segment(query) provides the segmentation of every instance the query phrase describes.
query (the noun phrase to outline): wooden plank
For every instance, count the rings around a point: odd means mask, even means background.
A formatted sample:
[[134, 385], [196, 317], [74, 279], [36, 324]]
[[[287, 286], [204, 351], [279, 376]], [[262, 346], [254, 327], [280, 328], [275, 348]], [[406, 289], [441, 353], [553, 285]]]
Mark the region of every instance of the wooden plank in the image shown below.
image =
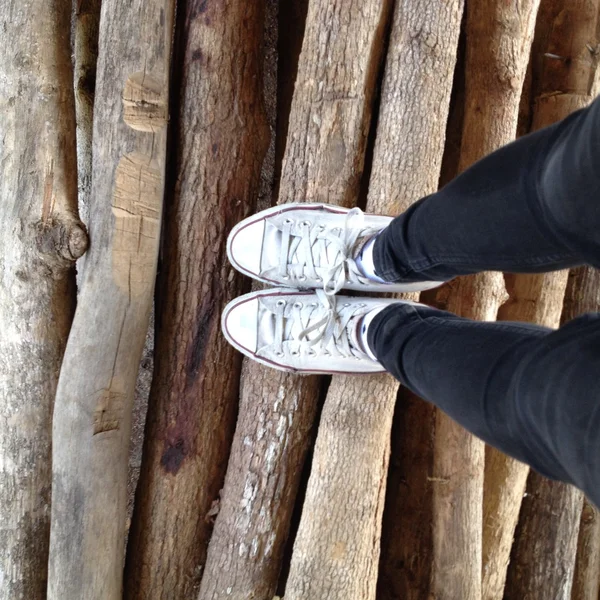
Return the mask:
[[90, 229], [91, 245], [57, 391], [53, 427], [52, 523], [50, 545], [48, 599], [80, 598], [109, 600], [121, 598], [125, 529], [127, 466], [134, 387], [152, 303], [160, 233], [166, 152], [170, 50], [175, 1], [171, 0], [131, 1], [105, 0], [102, 8], [94, 128]]

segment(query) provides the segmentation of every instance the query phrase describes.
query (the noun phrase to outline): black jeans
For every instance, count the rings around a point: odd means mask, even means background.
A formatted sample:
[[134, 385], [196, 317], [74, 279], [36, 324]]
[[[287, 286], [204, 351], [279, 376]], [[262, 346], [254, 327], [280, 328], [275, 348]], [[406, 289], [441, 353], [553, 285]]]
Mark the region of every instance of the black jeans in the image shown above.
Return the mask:
[[[600, 314], [588, 314], [574, 320], [555, 331], [526, 323], [479, 323], [431, 308], [395, 305], [380, 312], [368, 329], [368, 343], [384, 367], [411, 390], [440, 408], [474, 434], [550, 478], [577, 485], [600, 507]], [[491, 270], [526, 273], [550, 271], [585, 264], [600, 266], [600, 99], [556, 125], [522, 138], [478, 162], [437, 193], [420, 200], [379, 235], [373, 248], [376, 273], [388, 281], [448, 280], [456, 276]]]

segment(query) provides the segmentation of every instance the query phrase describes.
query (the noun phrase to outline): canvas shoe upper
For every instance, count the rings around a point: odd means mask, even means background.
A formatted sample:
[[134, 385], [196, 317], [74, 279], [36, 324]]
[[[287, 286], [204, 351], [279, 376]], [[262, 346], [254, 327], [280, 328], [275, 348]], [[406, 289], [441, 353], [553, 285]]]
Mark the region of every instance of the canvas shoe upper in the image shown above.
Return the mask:
[[386, 371], [381, 364], [369, 356], [359, 339], [359, 328], [363, 315], [400, 301], [394, 299], [370, 298], [332, 297], [319, 290], [314, 292], [277, 288], [250, 293], [235, 299], [226, 306], [222, 318], [222, 329], [227, 340], [236, 348], [249, 357], [263, 364], [281, 370], [306, 374], [343, 373], [347, 374], [374, 373]]
[[237, 270], [262, 282], [281, 286], [305, 289], [323, 288], [327, 294], [332, 295], [343, 289], [390, 293], [417, 291], [436, 287], [439, 282], [411, 283], [384, 283], [372, 280], [365, 276], [356, 261], [357, 253], [367, 239], [378, 233], [392, 221], [391, 217], [365, 214], [358, 208], [351, 209], [323, 204], [297, 203], [278, 206], [265, 210], [245, 219], [235, 226], [228, 238], [227, 249], [229, 260]]

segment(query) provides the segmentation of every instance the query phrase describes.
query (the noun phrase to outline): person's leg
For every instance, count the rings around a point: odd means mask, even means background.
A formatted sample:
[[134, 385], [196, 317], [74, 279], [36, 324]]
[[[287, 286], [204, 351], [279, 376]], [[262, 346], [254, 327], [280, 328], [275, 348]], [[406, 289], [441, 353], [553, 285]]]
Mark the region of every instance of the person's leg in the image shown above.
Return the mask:
[[600, 267], [600, 98], [590, 106], [559, 123], [519, 139], [478, 162], [438, 192], [421, 200], [393, 221], [375, 240], [373, 251], [375, 272], [387, 281], [445, 281], [456, 276], [487, 270], [515, 272], [541, 272], [574, 266], [586, 262]]
[[423, 398], [433, 403], [475, 435], [504, 452], [528, 464], [545, 476], [574, 484], [584, 490], [595, 504], [600, 505], [600, 361], [600, 315], [586, 315], [555, 331], [533, 325], [516, 323], [479, 323], [428, 307], [397, 304], [383, 310], [374, 318], [367, 331], [368, 345], [386, 369], [404, 385]]

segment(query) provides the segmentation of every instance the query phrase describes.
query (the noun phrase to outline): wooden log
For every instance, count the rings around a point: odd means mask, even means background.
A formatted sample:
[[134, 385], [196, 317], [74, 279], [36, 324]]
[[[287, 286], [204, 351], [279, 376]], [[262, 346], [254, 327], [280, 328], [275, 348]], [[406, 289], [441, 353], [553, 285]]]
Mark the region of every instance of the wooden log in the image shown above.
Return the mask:
[[[520, 0], [516, 7], [496, 0], [467, 4], [465, 90], [465, 111], [459, 170], [464, 170], [479, 159], [512, 140], [516, 134], [520, 96], [526, 71], [539, 0]], [[434, 447], [433, 498], [434, 508], [433, 539], [434, 551], [432, 581], [432, 593], [436, 595], [474, 599], [481, 598], [482, 510], [484, 461], [484, 445], [444, 414], [438, 410]], [[484, 273], [456, 280], [440, 290], [436, 300], [446, 309], [468, 318], [479, 320], [495, 320], [498, 308], [506, 297], [502, 277], [499, 273]]]
[[[239, 416], [219, 512], [210, 545], [199, 597], [203, 600], [222, 598], [271, 600], [275, 591], [296, 494], [316, 411], [320, 382], [318, 378], [293, 376], [267, 369], [247, 360], [243, 368]], [[304, 38], [289, 121], [288, 136], [279, 191], [279, 202], [310, 200], [349, 205], [356, 199], [361, 176], [375, 83], [383, 47], [383, 35], [389, 16], [388, 3], [371, 0], [358, 6], [345, 0], [313, 0], [309, 4]], [[329, 31], [325, 41], [322, 31]]]
[[254, 0], [245, 3], [188, 2], [178, 16], [174, 87], [181, 95], [175, 99], [173, 143], [175, 153], [166, 220], [163, 260], [157, 298], [156, 366], [150, 399], [142, 467], [137, 493], [127, 558], [126, 598], [131, 599], [165, 598], [186, 600], [196, 596], [226, 468], [235, 421], [241, 358], [224, 340], [220, 331], [220, 316], [225, 303], [244, 291], [246, 282], [232, 268], [226, 259], [225, 240], [233, 225], [252, 211], [256, 203], [262, 164], [269, 138], [263, 102], [262, 51], [264, 0]]
[[[92, 180], [92, 152], [93, 110], [96, 82], [96, 67], [98, 55], [98, 42], [100, 22], [101, 0], [78, 0], [74, 2], [73, 41], [74, 77], [76, 124], [78, 187], [79, 209], [82, 220], [87, 224], [89, 220], [89, 211]], [[82, 262], [78, 266], [78, 272], [82, 273]]]
[[[571, 3], [567, 6], [557, 0], [543, 0], [537, 27], [534, 48], [541, 56], [532, 56], [535, 101], [532, 126], [534, 130], [551, 124], [590, 102], [592, 98], [591, 89], [595, 68], [595, 60], [586, 45], [595, 39], [598, 0], [585, 0]], [[529, 471], [527, 466], [504, 455], [490, 447], [486, 455], [486, 478], [484, 502], [484, 559], [483, 568], [485, 600], [496, 600], [502, 597], [511, 547]], [[499, 319], [532, 322], [551, 327], [558, 327], [567, 280], [567, 271], [537, 275], [507, 275], [510, 300], [499, 312]], [[553, 56], [571, 57], [574, 62], [557, 60]]]
[[94, 117], [94, 161], [91, 200], [91, 247], [58, 385], [53, 422], [52, 528], [50, 542], [48, 599], [80, 598], [110, 600], [121, 598], [125, 531], [127, 468], [134, 387], [151, 308], [158, 251], [165, 166], [170, 54], [174, 1], [165, 0], [121, 2], [105, 0], [102, 13], [96, 109]]
[[532, 470], [529, 476], [526, 494], [523, 499], [519, 521], [511, 554], [504, 593], [504, 598], [551, 598], [555, 600], [570, 600], [575, 564], [575, 559], [583, 498], [582, 493], [574, 487], [547, 479]]
[[[321, 419], [308, 488], [294, 549], [285, 598], [291, 600], [303, 598], [338, 598], [369, 599], [375, 597], [378, 570], [381, 524], [385, 496], [391, 425], [398, 385], [388, 374], [366, 378], [334, 377], [328, 393]], [[418, 1], [396, 5], [385, 72], [367, 207], [368, 212], [398, 214], [421, 196], [436, 190], [440, 171], [448, 108], [463, 6], [460, 0], [450, 2], [433, 2]], [[433, 111], [438, 119], [428, 118]], [[408, 152], [405, 140], [411, 140]]]
[[571, 600], [598, 600], [600, 584], [600, 515], [597, 508], [584, 499], [580, 525], [574, 578], [571, 596]]
[[18, 3], [0, 2], [0, 29], [4, 38], [0, 55], [0, 466], [0, 599], [5, 600], [39, 600], [45, 598], [50, 520], [51, 458], [51, 415], [60, 366], [75, 307], [75, 261], [87, 249], [87, 234], [78, 217], [77, 202], [75, 115], [69, 33], [71, 12], [69, 3], [24, 0]]

